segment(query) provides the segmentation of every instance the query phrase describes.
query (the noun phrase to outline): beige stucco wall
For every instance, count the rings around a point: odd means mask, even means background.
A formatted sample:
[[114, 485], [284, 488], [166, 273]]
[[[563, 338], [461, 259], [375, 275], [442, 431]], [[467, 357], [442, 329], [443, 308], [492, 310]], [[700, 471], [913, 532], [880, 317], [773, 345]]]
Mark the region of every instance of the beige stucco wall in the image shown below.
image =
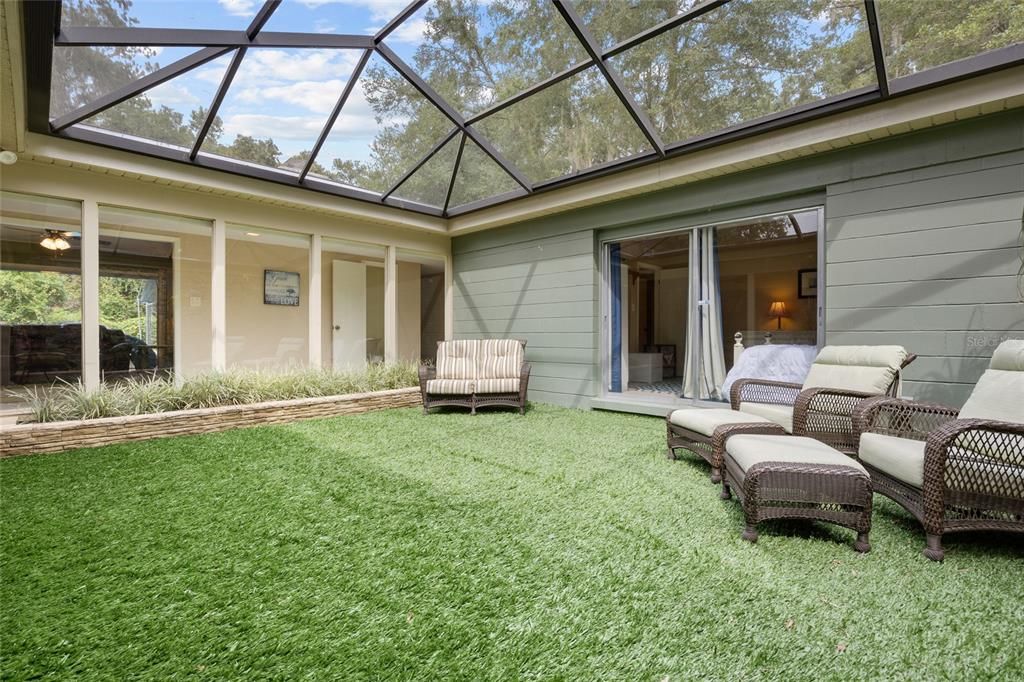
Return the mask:
[[[309, 281], [308, 250], [299, 248], [228, 239], [226, 253], [227, 367], [282, 367], [306, 365], [308, 361], [308, 316], [309, 298], [306, 290]], [[299, 273], [301, 293], [299, 306], [270, 305], [263, 302], [265, 269]]]
[[[221, 218], [230, 223], [308, 234], [315, 234], [367, 243], [388, 244], [424, 252], [447, 254], [449, 239], [447, 235], [389, 226], [318, 212], [300, 210], [239, 197], [215, 195], [208, 192], [171, 187], [160, 183], [101, 173], [97, 171], [37, 162], [23, 159], [14, 165], [0, 167], [0, 182], [5, 190], [78, 200], [91, 199], [99, 203], [206, 219]], [[88, 150], [97, 148], [82, 144], [80, 148]]]
[[416, 263], [399, 261], [397, 265], [398, 342], [398, 359], [405, 361], [418, 361], [420, 356], [421, 310], [421, 292], [420, 265]]
[[[103, 205], [163, 213], [237, 225], [338, 239], [431, 253], [445, 259], [449, 251], [449, 238], [445, 235], [383, 225], [345, 217], [257, 202], [248, 198], [212, 195], [206, 191], [175, 188], [154, 182], [27, 160], [0, 169], [0, 183], [4, 190], [75, 200], [91, 200]], [[228, 238], [226, 278], [227, 365], [260, 365], [283, 359], [305, 365], [308, 361], [308, 308], [309, 258], [307, 250], [280, 246], [258, 246]], [[202, 236], [176, 234], [181, 240], [179, 323], [181, 327], [178, 366], [187, 374], [211, 368], [212, 307], [211, 241]], [[409, 357], [419, 357], [419, 265], [405, 263], [399, 269], [399, 288], [408, 292], [399, 296], [400, 329], [411, 328], [416, 351], [407, 353]], [[263, 305], [263, 269], [299, 271], [303, 293], [298, 307]], [[321, 354], [325, 365], [330, 366], [331, 282], [330, 256], [326, 250], [322, 261]], [[369, 286], [375, 320], [368, 318], [368, 324], [383, 327], [383, 285]], [[373, 275], [382, 279], [382, 270]], [[413, 277], [410, 265], [417, 270]]]
[[176, 359], [176, 370], [187, 376], [207, 371], [212, 368], [212, 358], [211, 345], [208, 341], [212, 316], [211, 297], [211, 239], [192, 235], [182, 235], [180, 243], [179, 269], [179, 300], [177, 308], [178, 316], [174, 323], [180, 326], [180, 341]]
[[420, 347], [421, 359], [435, 359], [437, 342], [444, 339], [444, 273], [431, 274], [421, 278], [421, 315], [422, 323], [420, 339]]

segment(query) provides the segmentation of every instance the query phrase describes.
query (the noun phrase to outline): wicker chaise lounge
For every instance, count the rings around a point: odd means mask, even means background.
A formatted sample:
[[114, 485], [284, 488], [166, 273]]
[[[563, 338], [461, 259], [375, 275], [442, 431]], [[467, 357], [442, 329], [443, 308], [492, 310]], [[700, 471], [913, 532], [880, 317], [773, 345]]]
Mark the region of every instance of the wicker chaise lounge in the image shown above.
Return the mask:
[[731, 388], [731, 409], [682, 408], [672, 412], [666, 417], [668, 457], [674, 459], [676, 449], [685, 449], [697, 453], [711, 465], [711, 481], [720, 483], [725, 441], [737, 434], [783, 435], [790, 434], [810, 437], [848, 454], [855, 454], [856, 448], [852, 416], [855, 407], [868, 396], [897, 395], [900, 371], [917, 357], [900, 346], [825, 346], [817, 356], [803, 384], [755, 379], [738, 380]]
[[1024, 533], [1024, 340], [1004, 341], [994, 352], [990, 364], [960, 412], [945, 406], [890, 398], [877, 398], [864, 401], [855, 412], [855, 428], [860, 440], [859, 457], [871, 475], [875, 490], [899, 503], [923, 524], [926, 535], [925, 557], [939, 562], [945, 557], [941, 539], [945, 533], [972, 531], [1006, 531]]
[[479, 407], [497, 406], [516, 407], [522, 415], [525, 411], [530, 365], [524, 362], [526, 341], [514, 339], [467, 339], [438, 342], [435, 368], [423, 364], [419, 369], [419, 376], [424, 413], [428, 413], [430, 408], [444, 406], [469, 407], [473, 415]]

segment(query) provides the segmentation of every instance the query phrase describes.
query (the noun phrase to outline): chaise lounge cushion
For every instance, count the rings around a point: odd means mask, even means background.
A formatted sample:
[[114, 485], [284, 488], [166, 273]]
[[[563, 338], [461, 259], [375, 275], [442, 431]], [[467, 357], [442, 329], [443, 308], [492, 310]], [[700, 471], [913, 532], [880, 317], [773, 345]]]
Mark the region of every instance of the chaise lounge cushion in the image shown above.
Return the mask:
[[[1005, 435], [998, 439], [988, 439], [976, 431], [966, 431], [950, 444], [950, 452], [957, 455], [949, 459], [946, 472], [947, 485], [958, 490], [1009, 495], [1019, 495], [1024, 486], [1020, 453], [1024, 451], [1024, 445], [1011, 445], [1022, 440], [1019, 436]], [[1024, 340], [1003, 341], [993, 354], [989, 368], [984, 373], [959, 414], [960, 419], [982, 419], [1020, 423], [1024, 422]], [[918, 488], [923, 486], [926, 442], [868, 432], [861, 435], [858, 454], [864, 462], [898, 480]]]
[[471, 379], [432, 379], [427, 381], [426, 386], [427, 393], [435, 395], [469, 395], [475, 392], [476, 382]]
[[918, 488], [923, 486], [923, 471], [926, 442], [869, 432], [861, 435], [859, 447], [859, 456], [862, 461], [892, 477], [908, 485]]
[[884, 394], [897, 376], [900, 369], [907, 357], [907, 351], [901, 346], [826, 346], [820, 352], [814, 362], [803, 384], [804, 389], [816, 387], [838, 388], [872, 394]]
[[741, 413], [764, 418], [780, 425], [789, 433], [793, 433], [793, 407], [789, 405], [783, 405], [766, 403], [746, 402], [741, 402], [739, 408]]
[[713, 435], [715, 429], [719, 426], [731, 424], [752, 423], [771, 423], [768, 419], [754, 415], [726, 409], [683, 408], [673, 411], [669, 418], [670, 422], [683, 428], [691, 430], [709, 437]]
[[960, 419], [977, 418], [1011, 422], [1024, 423], [1024, 340], [1008, 340], [1000, 344], [993, 354], [989, 367], [983, 374], [959, 414]]
[[847, 466], [858, 469], [866, 474], [868, 473], [859, 462], [812, 438], [787, 436], [749, 435], [732, 436], [727, 442], [726, 449], [728, 454], [745, 474], [755, 464], [766, 462], [775, 462]]

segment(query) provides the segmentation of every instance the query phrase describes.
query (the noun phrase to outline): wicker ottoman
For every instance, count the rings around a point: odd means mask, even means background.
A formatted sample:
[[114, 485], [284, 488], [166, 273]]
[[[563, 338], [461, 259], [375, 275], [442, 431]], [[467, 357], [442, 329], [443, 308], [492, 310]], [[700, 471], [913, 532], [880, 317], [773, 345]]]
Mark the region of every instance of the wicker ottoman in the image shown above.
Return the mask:
[[666, 416], [668, 457], [674, 461], [677, 449], [686, 449], [699, 455], [711, 465], [710, 477], [712, 482], [718, 484], [721, 480], [721, 471], [726, 441], [737, 434], [746, 433], [787, 435], [786, 429], [764, 417], [728, 409], [682, 408], [673, 411]]
[[724, 461], [722, 498], [729, 499], [734, 491], [742, 502], [746, 524], [742, 538], [755, 543], [759, 535], [755, 526], [762, 521], [772, 519], [812, 519], [831, 523], [853, 529], [858, 534], [853, 548], [859, 552], [868, 552], [872, 505], [872, 486], [869, 474], [859, 462], [812, 438], [791, 436], [735, 435], [727, 440]]

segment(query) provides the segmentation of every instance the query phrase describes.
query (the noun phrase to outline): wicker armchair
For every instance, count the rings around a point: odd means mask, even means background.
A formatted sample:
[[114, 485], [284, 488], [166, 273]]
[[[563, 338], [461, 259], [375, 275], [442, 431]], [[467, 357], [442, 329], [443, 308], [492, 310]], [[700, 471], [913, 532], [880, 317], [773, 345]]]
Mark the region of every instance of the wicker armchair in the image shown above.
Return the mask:
[[715, 484], [721, 481], [725, 441], [732, 435], [740, 433], [771, 435], [793, 434], [812, 437], [849, 455], [856, 454], [856, 442], [853, 431], [852, 414], [856, 405], [867, 397], [885, 394], [896, 395], [901, 371], [917, 357], [898, 346], [867, 347], [863, 346], [829, 346], [822, 350], [804, 384], [755, 379], [740, 379], [733, 384], [730, 394], [731, 410], [719, 409], [686, 408], [674, 411], [666, 417], [668, 457], [674, 459], [676, 449], [686, 449], [699, 455], [711, 464], [711, 479]]
[[[856, 455], [858, 441], [854, 432], [852, 416], [855, 409], [864, 399], [879, 395], [876, 391], [855, 390], [832, 386], [828, 387], [818, 386], [804, 388], [807, 384], [792, 383], [757, 379], [739, 379], [731, 386], [730, 401], [732, 409], [761, 415], [779, 422], [792, 434], [811, 437], [849, 455]], [[901, 376], [897, 371], [884, 391], [884, 395], [897, 396]], [[906, 354], [899, 367], [900, 372], [917, 358], [916, 354]]]
[[972, 531], [1006, 531], [1024, 533], [1024, 341], [1005, 342], [997, 349], [990, 366], [961, 411], [940, 405], [889, 398], [874, 398], [863, 401], [854, 412], [854, 430], [860, 441], [858, 456], [873, 478], [874, 490], [896, 501], [922, 522], [926, 535], [925, 557], [939, 562], [945, 557], [941, 539], [945, 533]]

